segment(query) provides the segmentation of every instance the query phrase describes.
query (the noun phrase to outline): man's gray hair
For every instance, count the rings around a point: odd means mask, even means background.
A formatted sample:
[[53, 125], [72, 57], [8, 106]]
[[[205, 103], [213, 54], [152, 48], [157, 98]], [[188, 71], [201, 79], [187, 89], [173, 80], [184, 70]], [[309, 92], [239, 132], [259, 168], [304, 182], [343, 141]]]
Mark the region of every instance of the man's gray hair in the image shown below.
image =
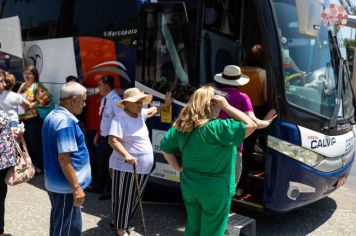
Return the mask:
[[66, 83], [62, 86], [62, 87], [60, 91], [60, 98], [61, 100], [70, 98], [74, 96], [82, 96], [85, 92], [86, 94], [87, 90], [84, 86], [77, 82], [71, 81]]

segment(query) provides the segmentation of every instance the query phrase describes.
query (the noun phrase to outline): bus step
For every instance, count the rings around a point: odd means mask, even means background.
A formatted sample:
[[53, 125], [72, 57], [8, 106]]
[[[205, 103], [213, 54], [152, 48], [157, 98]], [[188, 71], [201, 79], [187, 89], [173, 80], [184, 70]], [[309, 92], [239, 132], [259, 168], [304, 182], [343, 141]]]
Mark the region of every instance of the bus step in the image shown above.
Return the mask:
[[253, 158], [255, 162], [259, 162], [264, 163], [265, 159], [266, 153], [254, 152], [252, 154], [252, 158]]
[[237, 203], [237, 205], [242, 205], [260, 212], [263, 212], [263, 208], [262, 204], [258, 203], [257, 201], [253, 199], [254, 200], [246, 199], [248, 200], [240, 199], [239, 199], [235, 197], [231, 200], [235, 203]]
[[254, 219], [241, 215], [234, 213], [229, 214], [229, 219], [227, 227], [225, 231], [225, 235], [234, 235], [232, 236], [240, 235], [255, 236], [256, 234], [256, 222]]
[[255, 170], [249, 172], [249, 176], [250, 178], [254, 178], [262, 180], [264, 179], [264, 171], [259, 171], [257, 170], [253, 171]]

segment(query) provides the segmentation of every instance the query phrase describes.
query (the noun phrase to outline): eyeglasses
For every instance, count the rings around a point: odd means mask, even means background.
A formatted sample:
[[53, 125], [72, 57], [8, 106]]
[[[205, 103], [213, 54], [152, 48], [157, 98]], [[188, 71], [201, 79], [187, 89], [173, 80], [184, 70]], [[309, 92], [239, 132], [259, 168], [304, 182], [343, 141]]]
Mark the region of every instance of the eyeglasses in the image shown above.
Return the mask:
[[228, 97], [228, 93], [225, 92], [217, 89], [214, 90], [214, 95], [222, 96], [223, 97], [227, 98]]

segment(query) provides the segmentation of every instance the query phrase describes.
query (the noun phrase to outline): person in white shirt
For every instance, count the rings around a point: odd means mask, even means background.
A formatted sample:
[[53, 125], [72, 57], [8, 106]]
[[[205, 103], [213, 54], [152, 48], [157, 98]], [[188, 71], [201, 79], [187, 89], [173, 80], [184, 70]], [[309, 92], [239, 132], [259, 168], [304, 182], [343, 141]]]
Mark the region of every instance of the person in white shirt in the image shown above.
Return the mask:
[[112, 152], [112, 149], [108, 143], [108, 139], [111, 121], [119, 108], [115, 104], [121, 100], [115, 89], [115, 82], [114, 77], [110, 75], [104, 75], [99, 79], [98, 86], [99, 92], [102, 97], [101, 104], [99, 110], [100, 121], [100, 125], [94, 138], [94, 145], [98, 146], [97, 166], [97, 175], [94, 177], [91, 188], [87, 190], [92, 192], [103, 193], [99, 196], [99, 200], [105, 200], [110, 198], [111, 179], [109, 169], [109, 159]]
[[0, 106], [7, 114], [10, 117], [11, 121], [11, 126], [12, 128], [16, 128], [19, 122], [19, 118], [18, 115], [24, 113], [24, 108], [28, 108], [30, 106], [30, 102], [24, 98], [19, 94], [11, 91], [15, 85], [16, 83], [16, 79], [14, 75], [14, 74], [6, 72], [0, 72], [2, 77], [3, 77], [5, 84], [4, 89], [0, 89]]
[[143, 105], [148, 105], [151, 101], [153, 96], [144, 93], [137, 88], [130, 88], [124, 91], [123, 99], [117, 105], [123, 109], [118, 111], [112, 121], [109, 134], [109, 143], [113, 149], [110, 159], [110, 170], [112, 178], [112, 206], [113, 224], [116, 231], [116, 235], [123, 236], [128, 236], [127, 230], [137, 211], [139, 196], [135, 188], [133, 166], [137, 166], [137, 172], [139, 180], [140, 195], [142, 194], [146, 185], [149, 174], [152, 169], [154, 160], [153, 155], [153, 151], [149, 136], [149, 132], [145, 123], [146, 119], [151, 117], [171, 104], [173, 100], [169, 91], [166, 95], [164, 103], [159, 106], [155, 106], [148, 108], [143, 108]]

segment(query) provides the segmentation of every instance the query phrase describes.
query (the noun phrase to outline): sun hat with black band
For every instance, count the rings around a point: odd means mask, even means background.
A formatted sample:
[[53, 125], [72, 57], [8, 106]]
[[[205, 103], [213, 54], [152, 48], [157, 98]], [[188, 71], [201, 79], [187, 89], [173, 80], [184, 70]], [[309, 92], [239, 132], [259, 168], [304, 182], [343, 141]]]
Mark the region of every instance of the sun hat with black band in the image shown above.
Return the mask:
[[118, 107], [125, 108], [125, 102], [132, 102], [134, 103], [142, 99], [143, 99], [143, 104], [149, 104], [152, 100], [153, 96], [148, 94], [143, 93], [140, 89], [136, 88], [130, 88], [125, 90], [123, 96], [123, 100], [119, 101], [117, 104]]
[[227, 65], [222, 73], [219, 73], [214, 76], [214, 80], [219, 83], [234, 86], [241, 86], [247, 84], [249, 81], [249, 77], [245, 75], [242, 74], [241, 71], [240, 67], [239, 67], [235, 65]]

